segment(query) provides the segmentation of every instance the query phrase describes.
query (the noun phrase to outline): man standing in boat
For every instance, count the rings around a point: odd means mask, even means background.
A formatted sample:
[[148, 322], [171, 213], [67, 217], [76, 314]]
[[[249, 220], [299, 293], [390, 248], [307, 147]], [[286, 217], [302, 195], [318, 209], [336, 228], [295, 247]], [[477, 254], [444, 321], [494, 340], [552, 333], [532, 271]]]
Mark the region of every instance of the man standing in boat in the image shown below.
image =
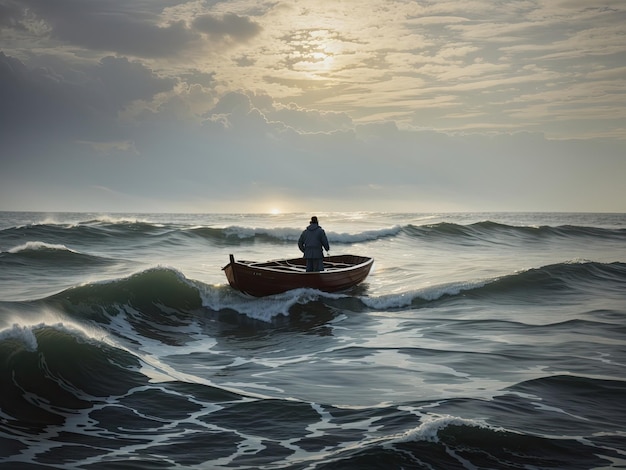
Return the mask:
[[323, 260], [323, 254], [322, 247], [329, 251], [329, 243], [325, 232], [319, 225], [317, 217], [313, 216], [308, 227], [303, 231], [298, 241], [298, 247], [304, 254], [306, 261], [306, 271], [311, 272], [324, 271]]

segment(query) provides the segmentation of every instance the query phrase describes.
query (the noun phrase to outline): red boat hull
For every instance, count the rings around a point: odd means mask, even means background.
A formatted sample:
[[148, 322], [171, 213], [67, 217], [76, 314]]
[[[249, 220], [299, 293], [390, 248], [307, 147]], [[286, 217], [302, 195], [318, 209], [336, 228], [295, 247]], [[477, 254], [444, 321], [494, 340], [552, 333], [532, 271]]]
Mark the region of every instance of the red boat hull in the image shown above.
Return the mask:
[[331, 256], [324, 258], [325, 270], [320, 272], [305, 272], [305, 260], [301, 258], [263, 262], [237, 261], [231, 255], [229, 264], [223, 268], [230, 285], [237, 290], [256, 297], [261, 297], [281, 293], [289, 290], [301, 288], [310, 288], [328, 292], [336, 292], [350, 288], [362, 282], [368, 275], [373, 264], [373, 258], [351, 255], [345, 255]]

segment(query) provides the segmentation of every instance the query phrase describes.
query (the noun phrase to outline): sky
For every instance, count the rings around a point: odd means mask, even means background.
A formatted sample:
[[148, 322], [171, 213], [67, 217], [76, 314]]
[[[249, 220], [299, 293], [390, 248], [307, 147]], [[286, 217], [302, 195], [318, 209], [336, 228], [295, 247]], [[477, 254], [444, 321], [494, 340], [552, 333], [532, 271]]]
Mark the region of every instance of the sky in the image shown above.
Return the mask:
[[516, 211], [626, 212], [626, 3], [622, 0], [195, 0], [0, 0], [0, 211], [165, 212], [299, 212], [374, 211], [405, 212]]

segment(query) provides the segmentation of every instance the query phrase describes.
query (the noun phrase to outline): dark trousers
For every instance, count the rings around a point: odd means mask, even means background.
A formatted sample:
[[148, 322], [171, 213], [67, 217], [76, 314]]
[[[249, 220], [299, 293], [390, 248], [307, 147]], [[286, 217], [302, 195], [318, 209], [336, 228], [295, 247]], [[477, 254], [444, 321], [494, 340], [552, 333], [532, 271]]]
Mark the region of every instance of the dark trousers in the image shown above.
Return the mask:
[[315, 272], [322, 271], [324, 270], [323, 259], [324, 258], [307, 258], [306, 261], [306, 271], [309, 272]]

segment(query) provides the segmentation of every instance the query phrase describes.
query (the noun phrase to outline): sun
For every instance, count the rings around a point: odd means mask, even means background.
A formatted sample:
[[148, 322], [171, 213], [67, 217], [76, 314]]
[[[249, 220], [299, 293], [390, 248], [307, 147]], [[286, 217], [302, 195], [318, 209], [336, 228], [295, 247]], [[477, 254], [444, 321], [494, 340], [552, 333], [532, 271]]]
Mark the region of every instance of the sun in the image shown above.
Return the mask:
[[281, 214], [281, 213], [280, 209], [276, 208], [273, 208], [268, 212], [272, 215], [277, 215]]
[[295, 33], [291, 39], [290, 44], [292, 51], [290, 55], [291, 67], [294, 71], [305, 73], [311, 78], [327, 78], [327, 74], [333, 71], [335, 63], [335, 59], [338, 53], [341, 42], [337, 37], [337, 33], [331, 29], [323, 28], [317, 29], [304, 29]]

